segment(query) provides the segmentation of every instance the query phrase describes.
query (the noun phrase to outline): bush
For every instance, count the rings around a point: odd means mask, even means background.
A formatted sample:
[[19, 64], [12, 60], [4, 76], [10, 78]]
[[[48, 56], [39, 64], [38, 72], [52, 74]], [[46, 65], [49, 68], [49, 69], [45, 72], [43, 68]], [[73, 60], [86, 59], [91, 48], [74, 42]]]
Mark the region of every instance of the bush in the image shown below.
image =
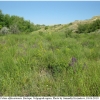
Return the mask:
[[9, 33], [9, 29], [7, 27], [3, 27], [0, 32], [1, 34], [5, 34]]
[[39, 35], [43, 36], [41, 35], [45, 34], [41, 31], [39, 31]]
[[18, 25], [13, 25], [11, 26], [10, 27], [10, 32], [14, 34], [15, 34], [20, 32], [18, 27], [16, 26]]
[[72, 35], [72, 30], [69, 29], [68, 28], [65, 32], [66, 37], [71, 37]]
[[72, 25], [72, 23], [70, 23], [67, 25]]
[[89, 23], [85, 24], [80, 24], [78, 25], [78, 29], [77, 33], [88, 33], [96, 31], [98, 29], [100, 29], [100, 20], [98, 19], [94, 21], [93, 22], [88, 24]]
[[86, 24], [79, 24], [78, 27], [78, 33], [83, 33], [87, 31], [87, 29], [88, 25]]
[[45, 26], [45, 30], [49, 29], [48, 28], [48, 26]]

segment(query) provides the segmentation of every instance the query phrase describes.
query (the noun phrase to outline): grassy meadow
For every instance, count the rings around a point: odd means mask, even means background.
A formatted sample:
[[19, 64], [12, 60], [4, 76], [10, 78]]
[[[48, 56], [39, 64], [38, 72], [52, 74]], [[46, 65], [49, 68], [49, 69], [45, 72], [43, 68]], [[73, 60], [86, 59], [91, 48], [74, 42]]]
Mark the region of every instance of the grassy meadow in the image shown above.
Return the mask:
[[0, 36], [0, 96], [100, 96], [100, 34], [98, 33], [90, 33], [84, 34], [86, 33], [80, 34], [73, 33], [71, 34], [67, 34], [63, 32], [50, 32], [36, 32], [38, 33], [33, 32], [35, 33], [25, 34], [12, 34], [4, 35]]

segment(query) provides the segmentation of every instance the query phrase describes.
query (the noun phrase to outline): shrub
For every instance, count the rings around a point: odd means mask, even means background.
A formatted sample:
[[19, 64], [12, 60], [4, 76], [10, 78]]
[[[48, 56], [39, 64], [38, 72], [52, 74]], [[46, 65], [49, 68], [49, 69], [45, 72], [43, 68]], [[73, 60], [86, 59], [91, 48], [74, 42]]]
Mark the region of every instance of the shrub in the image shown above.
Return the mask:
[[77, 33], [83, 33], [87, 31], [87, 29], [88, 25], [86, 24], [80, 24], [78, 25], [78, 29]]
[[91, 23], [84, 24], [80, 24], [78, 25], [78, 29], [77, 33], [88, 33], [93, 32], [100, 28], [100, 20], [98, 19], [96, 20]]
[[70, 23], [67, 25], [72, 25], [72, 23]]
[[48, 26], [45, 26], [45, 30], [49, 29], [48, 28]]
[[43, 36], [41, 35], [45, 34], [41, 31], [39, 31], [39, 35]]
[[20, 32], [18, 27], [16, 26], [18, 25], [11, 25], [10, 28], [10, 32], [14, 34], [19, 33]]
[[72, 30], [69, 29], [68, 28], [65, 32], [66, 37], [71, 37], [72, 35]]
[[5, 34], [9, 33], [9, 29], [7, 27], [3, 27], [0, 32], [1, 34]]

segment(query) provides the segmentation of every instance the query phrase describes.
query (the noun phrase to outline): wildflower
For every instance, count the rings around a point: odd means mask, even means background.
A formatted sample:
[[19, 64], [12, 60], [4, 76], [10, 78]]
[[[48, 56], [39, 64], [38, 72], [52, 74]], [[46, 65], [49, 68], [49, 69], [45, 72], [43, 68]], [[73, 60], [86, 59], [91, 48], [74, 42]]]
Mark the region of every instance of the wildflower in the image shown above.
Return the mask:
[[72, 57], [71, 62], [70, 61], [69, 66], [74, 66], [77, 61], [78, 60], [74, 57]]
[[72, 57], [72, 62], [77, 62], [77, 59], [74, 57]]

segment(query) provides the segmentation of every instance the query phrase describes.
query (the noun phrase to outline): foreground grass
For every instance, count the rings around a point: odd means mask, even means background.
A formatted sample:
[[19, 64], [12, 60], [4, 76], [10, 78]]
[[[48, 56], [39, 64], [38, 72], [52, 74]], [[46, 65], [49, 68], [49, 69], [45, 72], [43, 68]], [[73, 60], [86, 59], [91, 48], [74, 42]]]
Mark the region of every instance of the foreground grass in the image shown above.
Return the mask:
[[24, 35], [26, 34], [18, 35], [12, 35], [0, 36], [0, 95], [3, 96], [100, 96], [100, 44], [100, 34], [94, 33], [96, 34], [72, 34], [71, 36], [67, 36], [67, 38], [65, 33], [38, 33], [34, 34]]

